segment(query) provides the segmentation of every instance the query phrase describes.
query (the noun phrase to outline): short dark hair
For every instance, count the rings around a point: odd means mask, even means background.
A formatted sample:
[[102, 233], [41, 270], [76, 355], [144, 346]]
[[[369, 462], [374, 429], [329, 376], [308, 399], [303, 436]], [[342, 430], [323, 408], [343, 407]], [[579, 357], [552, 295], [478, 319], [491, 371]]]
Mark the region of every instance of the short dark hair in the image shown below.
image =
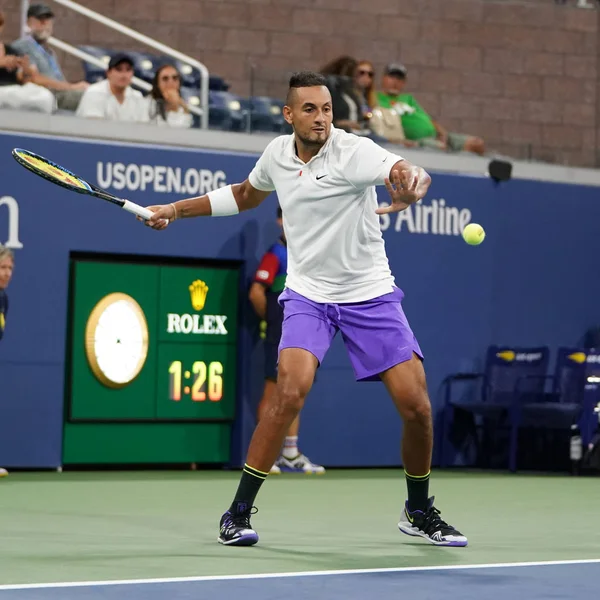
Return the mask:
[[298, 88], [305, 87], [322, 86], [326, 85], [326, 78], [321, 74], [314, 71], [300, 71], [292, 74], [289, 81], [289, 88]]
[[278, 206], [277, 209], [277, 218], [281, 219], [282, 217], [282, 210], [281, 206]]
[[289, 81], [289, 88], [286, 100], [286, 104], [290, 105], [291, 99], [291, 95], [294, 89], [306, 87], [326, 86], [326, 78], [320, 73], [313, 71], [300, 71], [292, 74]]

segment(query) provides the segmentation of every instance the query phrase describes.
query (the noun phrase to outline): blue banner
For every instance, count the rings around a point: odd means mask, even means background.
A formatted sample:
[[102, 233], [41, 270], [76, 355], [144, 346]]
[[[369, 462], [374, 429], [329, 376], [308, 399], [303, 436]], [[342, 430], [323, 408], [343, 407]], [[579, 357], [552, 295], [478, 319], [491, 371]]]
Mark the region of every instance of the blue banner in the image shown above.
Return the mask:
[[[93, 251], [244, 260], [247, 285], [264, 251], [278, 234], [275, 219], [276, 196], [271, 197], [259, 208], [236, 217], [181, 221], [160, 234], [145, 227], [131, 216], [100, 200], [71, 193], [37, 177], [18, 166], [9, 155], [13, 146], [23, 147], [43, 155], [116, 194], [143, 205], [163, 204], [245, 179], [258, 157], [242, 154], [41, 137], [0, 135], [0, 242], [15, 248], [16, 270], [8, 292], [11, 303], [4, 340], [0, 344], [0, 464], [17, 467], [53, 467], [61, 464], [61, 452], [68, 286], [68, 260], [70, 251]], [[498, 185], [486, 177], [435, 174], [428, 198], [405, 212], [382, 218], [382, 228], [395, 281], [405, 292], [404, 308], [425, 355], [429, 389], [436, 414], [441, 406], [440, 383], [448, 373], [480, 368], [487, 345], [577, 345], [586, 330], [600, 321], [597, 305], [600, 283], [594, 275], [599, 249], [600, 206], [595, 188], [528, 181], [512, 181]], [[338, 338], [325, 360], [302, 415], [301, 448], [316, 461], [331, 466], [399, 465], [400, 421], [381, 383], [355, 383], [345, 350]], [[243, 298], [241, 395], [235, 439], [235, 464], [241, 461], [254, 425], [256, 406], [262, 391], [262, 351], [257, 320]], [[478, 222], [486, 229], [487, 239], [478, 247], [467, 246], [460, 233], [468, 222]], [[380, 202], [386, 201], [386, 190], [379, 188]]]

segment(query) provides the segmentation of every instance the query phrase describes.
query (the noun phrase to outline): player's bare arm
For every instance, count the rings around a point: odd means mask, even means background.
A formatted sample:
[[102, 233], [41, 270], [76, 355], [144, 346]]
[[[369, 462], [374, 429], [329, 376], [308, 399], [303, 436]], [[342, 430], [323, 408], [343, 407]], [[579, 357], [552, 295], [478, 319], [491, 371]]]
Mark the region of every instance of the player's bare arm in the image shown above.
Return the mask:
[[[147, 207], [155, 214], [145, 224], [157, 230], [165, 229], [171, 221], [182, 218], [189, 218], [213, 215], [213, 206], [208, 194], [202, 196], [181, 200], [174, 203]], [[237, 207], [237, 213], [255, 208], [261, 204], [271, 192], [267, 192], [255, 189], [247, 179], [242, 183], [229, 186]]]
[[392, 201], [389, 206], [380, 208], [376, 210], [376, 214], [383, 214], [402, 211], [409, 207], [412, 204], [417, 202], [425, 196], [431, 183], [431, 177], [423, 168], [416, 166], [405, 160], [401, 160], [394, 164], [390, 172], [390, 177], [385, 179], [386, 188]]

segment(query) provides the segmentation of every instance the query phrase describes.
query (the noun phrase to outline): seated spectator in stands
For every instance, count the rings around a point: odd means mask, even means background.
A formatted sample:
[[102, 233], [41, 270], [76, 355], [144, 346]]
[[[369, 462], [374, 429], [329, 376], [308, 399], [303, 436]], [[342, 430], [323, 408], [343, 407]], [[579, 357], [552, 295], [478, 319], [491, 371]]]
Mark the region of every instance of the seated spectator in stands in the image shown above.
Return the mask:
[[402, 125], [397, 120], [396, 114], [387, 109], [378, 106], [376, 93], [374, 84], [375, 72], [374, 66], [370, 61], [362, 60], [358, 62], [354, 75], [354, 79], [355, 87], [362, 103], [362, 112], [369, 121], [370, 129], [378, 135], [388, 141], [397, 144], [401, 144], [408, 147], [413, 147], [418, 145], [417, 143], [406, 139], [402, 130]]
[[377, 93], [377, 102], [379, 106], [389, 108], [393, 107], [400, 116], [406, 139], [418, 142], [420, 146], [437, 148], [448, 151], [467, 151], [482, 155], [485, 151], [484, 142], [481, 138], [458, 133], [449, 132], [429, 116], [412, 95], [403, 93], [406, 82], [407, 70], [403, 65], [394, 62], [386, 67], [382, 81], [383, 90]]
[[341, 56], [321, 68], [321, 73], [326, 76], [328, 87], [332, 96], [333, 126], [358, 135], [370, 136], [371, 132], [368, 126], [368, 108], [366, 111], [360, 92], [356, 87], [354, 78], [357, 65], [357, 61], [350, 56]]
[[130, 87], [134, 72], [134, 62], [126, 53], [117, 53], [110, 60], [107, 71], [107, 78], [89, 86], [83, 95], [76, 113], [78, 117], [103, 119], [127, 122], [149, 122], [148, 102], [139, 91], [135, 90]]
[[[56, 104], [55, 99], [50, 91], [31, 82], [32, 70], [30, 66], [28, 57], [22, 56], [12, 47], [0, 42], [0, 108], [33, 110], [48, 113], [53, 112]], [[0, 39], [4, 23], [4, 15], [0, 11]]]
[[52, 36], [54, 13], [46, 4], [31, 4], [27, 13], [27, 25], [31, 33], [11, 44], [20, 54], [27, 55], [34, 70], [31, 81], [50, 90], [55, 94], [59, 109], [75, 111], [78, 105], [84, 90], [88, 87], [88, 83], [84, 81], [73, 83], [68, 83], [57, 61], [56, 55], [48, 43], [48, 39]]
[[355, 87], [359, 93], [363, 106], [363, 112], [369, 113], [377, 104], [377, 98], [374, 84], [375, 72], [374, 66], [370, 61], [362, 60], [357, 63], [354, 76], [355, 80]]
[[180, 92], [181, 84], [181, 78], [179, 73], [173, 65], [165, 64], [160, 67], [156, 72], [152, 83], [153, 85], [149, 100], [149, 117], [151, 122], [159, 125], [183, 128], [189, 128], [192, 124], [193, 119], [187, 108], [187, 105], [181, 96]]

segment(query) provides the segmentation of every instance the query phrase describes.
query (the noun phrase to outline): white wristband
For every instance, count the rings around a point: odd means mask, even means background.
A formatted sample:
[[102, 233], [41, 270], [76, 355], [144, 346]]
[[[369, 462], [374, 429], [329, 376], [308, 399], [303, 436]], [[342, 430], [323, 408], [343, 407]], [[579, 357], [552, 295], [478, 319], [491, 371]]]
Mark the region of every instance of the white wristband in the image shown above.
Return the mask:
[[239, 209], [233, 193], [231, 184], [207, 193], [211, 207], [211, 216], [231, 216], [239, 213]]

